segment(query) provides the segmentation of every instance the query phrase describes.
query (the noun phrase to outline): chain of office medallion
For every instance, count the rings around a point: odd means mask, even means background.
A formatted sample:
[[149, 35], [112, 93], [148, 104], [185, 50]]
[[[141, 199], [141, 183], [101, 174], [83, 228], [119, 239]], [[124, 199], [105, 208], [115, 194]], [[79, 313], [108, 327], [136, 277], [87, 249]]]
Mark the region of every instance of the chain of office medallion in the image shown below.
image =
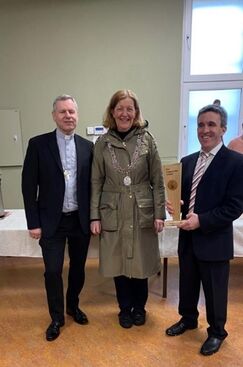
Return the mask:
[[139, 157], [139, 154], [140, 148], [142, 144], [142, 139], [141, 135], [138, 135], [138, 136], [135, 149], [130, 163], [127, 168], [122, 168], [119, 163], [117, 159], [117, 157], [115, 151], [110, 142], [108, 144], [108, 148], [110, 152], [112, 161], [112, 165], [115, 170], [121, 173], [126, 173], [131, 171], [135, 166]]

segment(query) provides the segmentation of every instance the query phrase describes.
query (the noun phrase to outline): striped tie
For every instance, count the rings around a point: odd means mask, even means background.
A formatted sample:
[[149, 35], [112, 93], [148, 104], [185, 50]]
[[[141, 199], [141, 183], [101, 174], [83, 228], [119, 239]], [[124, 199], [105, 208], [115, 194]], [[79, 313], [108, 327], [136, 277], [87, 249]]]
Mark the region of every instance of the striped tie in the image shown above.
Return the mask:
[[188, 213], [193, 212], [194, 208], [196, 193], [197, 187], [204, 173], [205, 169], [206, 162], [209, 155], [204, 152], [201, 152], [200, 155], [200, 159], [199, 159], [195, 168], [195, 169], [192, 182], [191, 193], [190, 197], [189, 208]]

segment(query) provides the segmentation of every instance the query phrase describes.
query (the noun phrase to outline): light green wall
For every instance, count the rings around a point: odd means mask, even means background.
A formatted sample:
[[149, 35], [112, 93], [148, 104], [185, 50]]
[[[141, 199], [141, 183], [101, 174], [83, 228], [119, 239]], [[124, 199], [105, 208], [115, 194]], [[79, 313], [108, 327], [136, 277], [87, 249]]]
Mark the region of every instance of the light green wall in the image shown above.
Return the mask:
[[[150, 123], [150, 130], [156, 138], [162, 160], [168, 161], [177, 159], [180, 89], [181, 53], [183, 9], [183, 0], [64, 0], [0, 0], [0, 42], [1, 46], [0, 69], [1, 88], [0, 93], [0, 109], [19, 109], [21, 121], [24, 150], [30, 137], [54, 129], [51, 117], [52, 100], [59, 94], [68, 93], [75, 97], [79, 105], [80, 117], [77, 132], [85, 136], [85, 126], [100, 124], [104, 110], [112, 94], [118, 89], [127, 88], [134, 90], [138, 96], [144, 116]], [[20, 186], [21, 167], [1, 168], [5, 208], [19, 208], [23, 207]]]

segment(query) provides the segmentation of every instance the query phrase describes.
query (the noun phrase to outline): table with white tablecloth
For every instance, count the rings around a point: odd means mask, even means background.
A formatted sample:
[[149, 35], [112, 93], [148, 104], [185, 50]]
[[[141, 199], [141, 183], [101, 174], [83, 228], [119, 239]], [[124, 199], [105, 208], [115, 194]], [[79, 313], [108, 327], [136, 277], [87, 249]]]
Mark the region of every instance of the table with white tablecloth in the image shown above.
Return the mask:
[[[40, 257], [42, 256], [40, 247], [37, 240], [30, 238], [27, 228], [27, 226], [24, 209], [9, 209], [11, 210], [6, 210], [7, 216], [0, 220], [0, 256], [12, 256], [35, 257]], [[177, 256], [177, 240], [178, 232], [177, 228], [166, 228], [159, 236], [161, 257], [166, 257]], [[92, 257], [98, 257], [98, 247], [97, 243], [98, 241], [97, 237], [92, 237], [90, 247], [92, 247]]]
[[[12, 209], [6, 210], [7, 216], [1, 219], [0, 220], [0, 256], [12, 256], [35, 257], [40, 257], [42, 256], [40, 247], [37, 240], [30, 238], [27, 228], [27, 226], [24, 209]], [[166, 228], [159, 236], [159, 240], [161, 257], [166, 257], [177, 256], [177, 240], [178, 232], [177, 228]], [[93, 247], [93, 257], [98, 257], [98, 253], [97, 238], [92, 237], [90, 246]]]
[[42, 257], [41, 250], [37, 240], [31, 239], [27, 230], [27, 225], [24, 210], [22, 209], [16, 209], [12, 210], [6, 210], [7, 216], [0, 219], [0, 256], [12, 256], [35, 257]]
[[[40, 257], [42, 256], [40, 247], [38, 241], [31, 239], [28, 233], [24, 209], [16, 209], [12, 210], [7, 210], [8, 214], [5, 218], [0, 219], [0, 256], [13, 256], [36, 257]], [[178, 229], [175, 227], [166, 227], [159, 235], [159, 245], [161, 257], [163, 260], [163, 297], [166, 297], [167, 287], [167, 270], [168, 258], [177, 256], [178, 238]], [[234, 235], [234, 257], [243, 257], [243, 215], [233, 223]], [[98, 237], [92, 237], [89, 250], [88, 257], [98, 257]]]
[[[30, 238], [27, 228], [27, 224], [25, 216], [25, 213], [23, 209], [12, 209], [6, 210], [7, 216], [0, 219], [0, 256], [33, 257], [42, 257], [41, 248], [39, 245], [39, 241], [34, 239]], [[98, 240], [94, 238], [91, 242], [91, 244], [88, 255], [90, 257], [98, 257]]]

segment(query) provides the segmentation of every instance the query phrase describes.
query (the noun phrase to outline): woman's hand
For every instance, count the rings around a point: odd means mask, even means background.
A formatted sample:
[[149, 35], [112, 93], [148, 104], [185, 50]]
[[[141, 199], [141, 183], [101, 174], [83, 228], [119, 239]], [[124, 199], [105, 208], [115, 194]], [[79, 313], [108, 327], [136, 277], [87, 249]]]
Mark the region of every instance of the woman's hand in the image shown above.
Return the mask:
[[99, 220], [93, 220], [95, 221], [91, 221], [90, 226], [91, 231], [93, 235], [99, 235], [101, 232], [101, 221]]
[[171, 216], [174, 214], [174, 209], [170, 201], [168, 200], [166, 200], [165, 205], [166, 209]]
[[[165, 205], [167, 211], [172, 217], [174, 213], [174, 209], [171, 202], [168, 200], [166, 200]], [[183, 205], [184, 204], [183, 200], [180, 200], [180, 205]]]
[[164, 221], [160, 219], [155, 219], [154, 222], [155, 233], [157, 234], [163, 230], [164, 225]]

